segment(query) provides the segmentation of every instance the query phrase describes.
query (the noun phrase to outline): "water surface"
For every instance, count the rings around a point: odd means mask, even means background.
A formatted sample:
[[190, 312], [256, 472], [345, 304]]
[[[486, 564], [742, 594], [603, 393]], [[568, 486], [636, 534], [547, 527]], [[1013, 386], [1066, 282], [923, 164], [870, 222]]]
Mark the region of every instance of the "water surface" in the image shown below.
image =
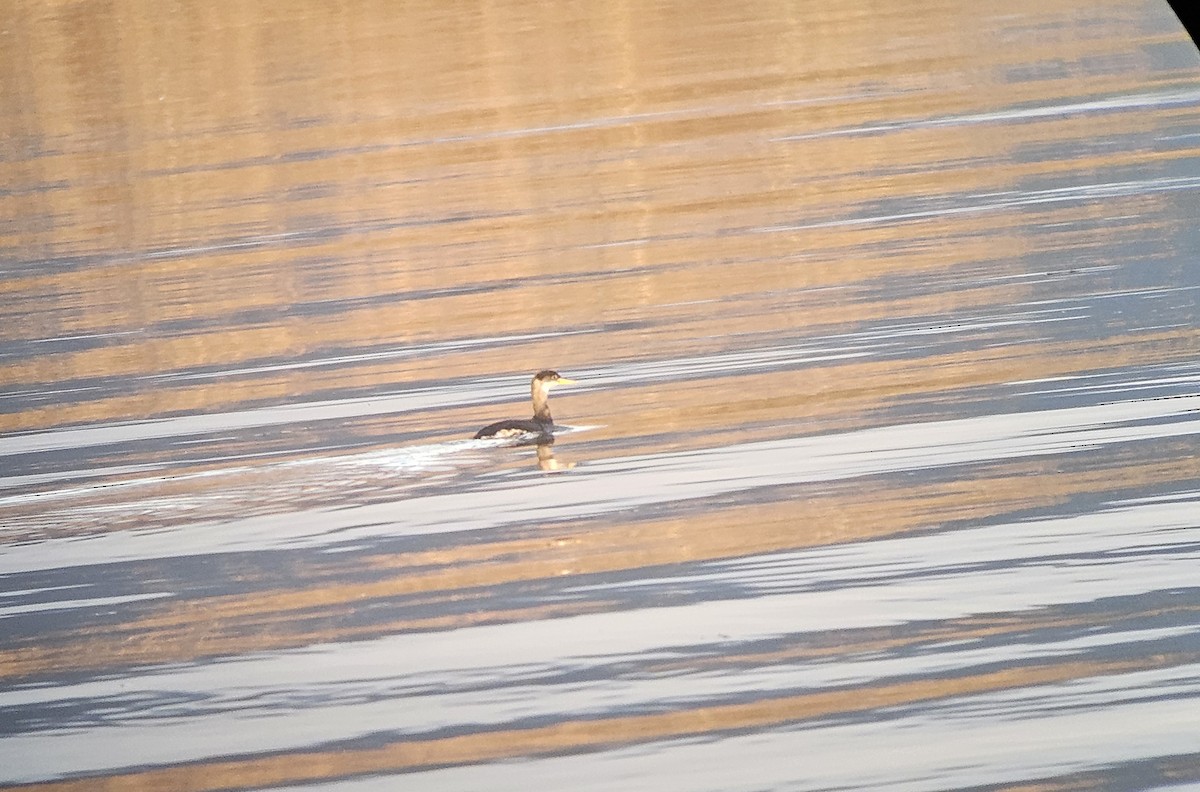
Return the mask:
[[[1022, 2], [999, 9], [956, 3], [792, 7], [775, 3], [630, 6], [442, 3], [394, 8], [154, 6], [135, 1], [101, 7], [16, 3], [4, 34], [0, 278], [0, 784], [38, 789], [831, 789], [1120, 789], [1200, 785], [1200, 268], [1200, 56], [1164, 2]], [[468, 439], [483, 423], [526, 413], [529, 375], [550, 366], [580, 381], [555, 393], [556, 443], [540, 448]]]

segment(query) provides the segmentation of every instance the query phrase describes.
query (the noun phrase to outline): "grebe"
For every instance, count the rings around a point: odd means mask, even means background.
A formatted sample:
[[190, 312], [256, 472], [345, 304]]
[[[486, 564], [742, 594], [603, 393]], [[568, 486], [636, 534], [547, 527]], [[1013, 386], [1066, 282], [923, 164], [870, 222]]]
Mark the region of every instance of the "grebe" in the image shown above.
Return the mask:
[[516, 437], [521, 435], [535, 433], [541, 436], [552, 435], [554, 425], [548, 403], [549, 391], [554, 386], [572, 384], [576, 381], [561, 376], [554, 370], [543, 370], [534, 376], [531, 383], [531, 397], [534, 411], [533, 418], [528, 420], [512, 419], [499, 421], [482, 428], [474, 435], [474, 439]]

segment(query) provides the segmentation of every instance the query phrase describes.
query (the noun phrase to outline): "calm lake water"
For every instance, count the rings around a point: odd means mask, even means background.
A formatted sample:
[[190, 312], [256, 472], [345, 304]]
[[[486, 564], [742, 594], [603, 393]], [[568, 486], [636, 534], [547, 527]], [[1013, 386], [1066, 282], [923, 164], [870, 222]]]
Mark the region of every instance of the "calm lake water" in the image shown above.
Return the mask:
[[[1200, 56], [1165, 2], [656, 3], [48, 3], [14, 0], [0, 33], [0, 785], [42, 790], [987, 790], [1200, 789]], [[493, 419], [528, 416], [528, 377], [547, 367], [579, 381], [554, 393], [557, 442], [540, 448], [470, 438]]]

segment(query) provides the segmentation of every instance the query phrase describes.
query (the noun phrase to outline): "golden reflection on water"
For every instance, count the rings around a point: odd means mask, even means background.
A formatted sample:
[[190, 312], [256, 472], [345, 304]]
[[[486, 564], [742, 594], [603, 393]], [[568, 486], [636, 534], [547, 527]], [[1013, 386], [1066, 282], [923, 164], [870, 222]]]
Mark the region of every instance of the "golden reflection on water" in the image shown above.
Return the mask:
[[[1082, 113], [1040, 123], [976, 123], [789, 142], [786, 136], [977, 113], [1071, 97], [1171, 88], [1179, 75], [1138, 69], [1137, 54], [1180, 39], [1178, 29], [1151, 30], [1123, 43], [1079, 30], [1154, 27], [1129, 4], [1012, 7], [995, 33], [1031, 48], [980, 46], [960, 4], [894, 8], [804, 10], [764, 2], [709, 14], [670, 5], [617, 12], [586, 8], [456, 7], [398, 13], [279, 7], [275, 16], [224, 5], [210, 15], [124, 3], [102, 21], [82, 7], [22, 8], [24, 51], [9, 51], [10, 71], [31, 75], [16, 97], [30, 154], [6, 166], [18, 194], [7, 199], [20, 234], [5, 245], [12, 252], [80, 263], [6, 280], [7, 301], [37, 306], [6, 332], [14, 340], [111, 333], [96, 347], [75, 351], [49, 346], [0, 370], [0, 385], [25, 385], [79, 378], [135, 378], [317, 355], [331, 350], [594, 327], [609, 335], [507, 345], [437, 360], [445, 376], [536, 370], [551, 355], [560, 367], [615, 362], [691, 344], [714, 312], [685, 304], [714, 299], [733, 308], [717, 312], [713, 336], [904, 314], [893, 301], [838, 306], [803, 298], [806, 288], [853, 285], [892, 273], [969, 267], [973, 261], [1017, 272], [1033, 241], [995, 214], [930, 218], [922, 229], [901, 223], [746, 235], [745, 230], [840, 219], [859, 207], [901, 196], [991, 194], [1036, 177], [1159, 165], [1163, 153], [1147, 149], [1022, 162], [1022, 148], [1140, 133], [1149, 113]], [[330, 386], [317, 371], [221, 384], [129, 389], [6, 416], [4, 430], [232, 407], [250, 400], [295, 398]], [[338, 371], [340, 383], [401, 383], [427, 376], [428, 368], [391, 365]], [[1054, 31], [1052, 79], [1012, 80], [1013, 69], [1039, 72], [1041, 37], [1023, 29], [1023, 13]], [[646, 15], [709, 19], [705, 24], [649, 34]], [[1020, 299], [1022, 290], [1014, 285], [975, 297], [1002, 306]], [[582, 25], [588, 46], [560, 33], [559, 25]], [[791, 309], [769, 301], [781, 289], [803, 300]], [[950, 290], [939, 296], [949, 311], [966, 295]], [[116, 20], [131, 23], [127, 33], [109, 38]]]
[[[381, 747], [216, 762], [120, 775], [109, 779], [114, 788], [200, 790], [219, 789], [234, 785], [267, 786], [373, 773], [392, 772], [498, 760], [515, 754], [527, 756], [554, 755], [560, 751], [701, 735], [716, 729], [758, 729], [799, 723], [833, 715], [1027, 686], [1065, 681], [1075, 678], [1166, 667], [1187, 658], [1176, 656], [1159, 656], [1137, 660], [1113, 660], [1101, 663], [1061, 663], [1024, 669], [1020, 674], [1008, 670], [978, 674], [966, 679], [904, 682], [876, 689], [798, 695], [791, 697], [681, 711], [598, 720], [590, 719], [511, 731], [496, 731], [426, 740], [395, 741]], [[68, 781], [36, 785], [35, 789], [62, 791], [91, 788], [86, 784]]]
[[[222, 532], [264, 515], [312, 521], [361, 502], [404, 505], [407, 497], [480, 473], [523, 486], [548, 472], [572, 476], [605, 459], [706, 449], [956, 415], [969, 404], [1005, 413], [1015, 384], [1188, 365], [1200, 344], [1193, 303], [1168, 291], [1190, 284], [1179, 262], [1193, 219], [1180, 214], [1179, 194], [1200, 188], [1191, 173], [1200, 89], [1194, 49], [1165, 4], [1049, 1], [986, 9], [974, 4], [436, 3], [388, 6], [15, 2], [0, 40], [2, 213], [0, 433], [62, 432], [65, 462], [12, 454], [14, 471], [53, 495], [53, 474], [83, 479], [80, 494], [0, 503], [8, 550], [49, 540], [187, 530]], [[616, 609], [616, 600], [535, 596], [546, 581], [595, 579], [1010, 520], [1146, 492], [1194, 490], [1200, 471], [1188, 437], [1069, 458], [1001, 459], [923, 480], [902, 476], [784, 485], [762, 493], [546, 520], [470, 540], [290, 556], [286, 576], [252, 553], [232, 554], [221, 591], [162, 583], [174, 595], [93, 625], [70, 622], [0, 644], [0, 678], [13, 682], [91, 674], [493, 624], [520, 624]], [[879, 708], [1196, 662], [1185, 652], [1053, 660], [964, 674], [718, 703], [702, 698], [659, 712], [573, 718], [333, 749], [322, 743], [143, 768], [39, 784], [37, 788], [210, 789], [307, 782], [781, 726]], [[549, 447], [476, 457], [438, 478], [287, 465], [463, 437], [519, 402], [493, 383], [550, 366], [583, 376], [584, 388], [556, 397], [555, 417], [591, 428]], [[1051, 609], [914, 625], [910, 632], [847, 630], [838, 646], [789, 645], [678, 661], [691, 671], [904, 649], [932, 640], [968, 641], [1152, 617], [1146, 612]], [[71, 446], [73, 427], [175, 419], [145, 447]], [[327, 403], [320, 421], [284, 420], [275, 436], [264, 410]], [[395, 396], [399, 409], [353, 412], [348, 401]], [[100, 483], [132, 485], [86, 491], [90, 469], [121, 469]], [[169, 579], [162, 559], [146, 558], [141, 573]], [[1108, 309], [1120, 299], [1145, 300], [1150, 309]], [[200, 415], [215, 419], [211, 433], [187, 428]], [[445, 402], [404, 400], [432, 388]], [[1144, 262], [1164, 280], [1129, 275]]]
[[[881, 538], [940, 524], [974, 524], [1059, 504], [1071, 497], [1112, 491], [1114, 469], [1121, 471], [1122, 486], [1134, 491], [1142, 487], [1194, 481], [1197, 471], [1192, 459], [1153, 463], [1126, 459], [1119, 455], [1103, 468], [1059, 471], [1060, 462], [999, 464], [986, 476], [925, 485], [872, 486], [866, 493], [860, 485], [801, 487], [778, 501], [709, 508], [666, 519], [581, 520], [543, 525], [531, 536], [380, 556], [354, 555], [354, 566], [377, 573], [369, 583], [348, 580], [346, 562], [318, 556], [293, 571], [303, 587], [189, 598], [176, 605], [159, 606], [149, 616], [126, 621], [117, 632], [43, 634], [43, 645], [0, 652], [0, 668], [15, 677], [43, 675], [61, 667], [98, 668], [148, 664], [337, 642], [386, 633], [444, 629], [567, 616], [592, 608], [568, 601], [512, 609], [485, 592], [490, 588], [573, 575], [592, 575]], [[380, 616], [366, 624], [351, 623], [346, 617], [373, 604], [388, 610], [398, 597], [411, 598], [405, 604], [437, 613], [439, 604], [478, 598], [480, 607], [468, 613], [390, 619]], [[248, 564], [238, 576], [240, 584], [253, 584], [257, 569]]]

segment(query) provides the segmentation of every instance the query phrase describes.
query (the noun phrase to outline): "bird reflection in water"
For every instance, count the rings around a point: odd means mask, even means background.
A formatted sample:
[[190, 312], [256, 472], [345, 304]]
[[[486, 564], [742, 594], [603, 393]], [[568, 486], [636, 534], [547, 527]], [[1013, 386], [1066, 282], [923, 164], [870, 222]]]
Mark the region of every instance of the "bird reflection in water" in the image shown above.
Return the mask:
[[562, 462], [555, 457], [552, 447], [554, 442], [553, 436], [549, 436], [548, 438], [540, 440], [537, 444], [537, 457], [539, 469], [545, 472], [560, 472], [574, 468], [576, 463], [572, 462]]

